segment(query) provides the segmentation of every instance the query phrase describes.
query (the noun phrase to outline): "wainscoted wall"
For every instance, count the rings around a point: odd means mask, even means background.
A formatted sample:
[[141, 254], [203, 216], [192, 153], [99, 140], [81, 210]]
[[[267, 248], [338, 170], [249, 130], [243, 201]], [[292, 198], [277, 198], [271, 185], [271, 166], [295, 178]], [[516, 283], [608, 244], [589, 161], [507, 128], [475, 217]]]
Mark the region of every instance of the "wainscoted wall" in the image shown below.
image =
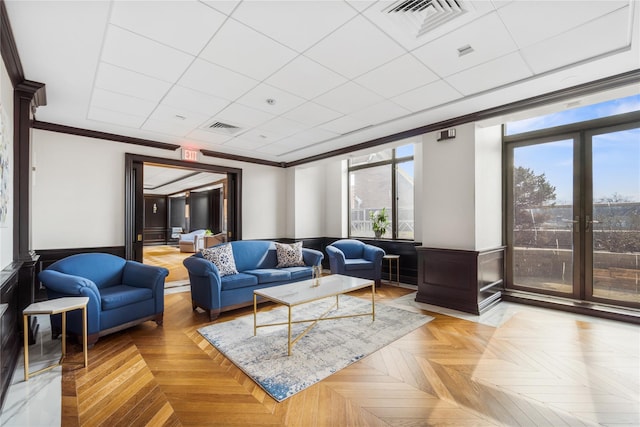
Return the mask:
[[0, 272], [0, 407], [4, 399], [5, 395], [10, 383], [19, 354], [21, 341], [18, 332], [18, 319], [21, 318], [18, 299], [19, 287], [18, 273], [21, 267], [21, 263], [11, 263]]

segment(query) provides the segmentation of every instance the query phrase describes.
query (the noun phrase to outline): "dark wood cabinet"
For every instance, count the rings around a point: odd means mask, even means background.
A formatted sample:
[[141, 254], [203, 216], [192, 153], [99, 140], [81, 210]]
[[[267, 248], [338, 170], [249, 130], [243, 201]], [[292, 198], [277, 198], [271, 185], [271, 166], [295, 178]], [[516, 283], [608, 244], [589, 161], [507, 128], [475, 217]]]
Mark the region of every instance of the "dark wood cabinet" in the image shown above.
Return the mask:
[[475, 251], [418, 247], [418, 291], [416, 297], [416, 301], [440, 306], [479, 315], [501, 300], [504, 281], [504, 247], [481, 251]]
[[20, 337], [18, 325], [19, 313], [19, 295], [18, 290], [20, 263], [13, 263], [0, 272], [0, 366], [0, 407], [4, 401], [17, 361], [20, 349]]

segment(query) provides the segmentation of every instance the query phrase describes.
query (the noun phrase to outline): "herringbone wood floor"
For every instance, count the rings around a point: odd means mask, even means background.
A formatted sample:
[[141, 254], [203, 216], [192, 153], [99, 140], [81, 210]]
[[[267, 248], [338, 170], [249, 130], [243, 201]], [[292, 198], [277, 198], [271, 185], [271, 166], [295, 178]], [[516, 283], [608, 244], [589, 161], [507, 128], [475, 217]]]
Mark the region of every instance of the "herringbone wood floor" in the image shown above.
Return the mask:
[[[205, 315], [191, 310], [189, 292], [166, 295], [164, 328], [151, 322], [101, 339], [90, 352], [88, 369], [64, 367], [62, 409], [64, 426], [85, 425], [152, 425], [281, 426], [494, 426], [498, 425], [525, 426], [640, 425], [640, 329], [626, 324], [580, 322], [559, 313], [537, 314], [521, 312], [497, 328], [434, 313], [435, 320], [386, 347], [281, 403], [275, 402], [197, 333], [196, 328], [209, 323]], [[378, 292], [378, 302], [388, 302], [411, 291], [384, 285]], [[247, 313], [250, 309], [224, 314], [219, 322]]]

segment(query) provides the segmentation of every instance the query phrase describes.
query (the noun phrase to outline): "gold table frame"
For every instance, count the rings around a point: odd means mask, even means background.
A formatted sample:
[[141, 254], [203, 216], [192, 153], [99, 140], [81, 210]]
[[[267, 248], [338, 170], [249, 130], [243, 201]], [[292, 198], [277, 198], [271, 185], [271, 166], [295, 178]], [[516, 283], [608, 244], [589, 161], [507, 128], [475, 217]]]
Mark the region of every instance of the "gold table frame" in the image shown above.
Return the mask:
[[[24, 336], [24, 380], [27, 381], [31, 377], [35, 375], [52, 369], [61, 365], [66, 355], [66, 313], [73, 310], [82, 309], [83, 323], [83, 345], [84, 367], [88, 367], [87, 334], [87, 314], [86, 310], [89, 299], [88, 297], [65, 297], [31, 304], [23, 310]], [[29, 373], [28, 326], [28, 316], [39, 315], [45, 315], [62, 314], [62, 334], [61, 338], [62, 352], [59, 362], [46, 367], [34, 372]]]
[[[362, 279], [339, 275], [331, 275], [317, 279], [313, 279], [275, 287], [255, 290], [253, 294], [254, 318], [254, 336], [257, 336], [257, 328], [286, 325], [288, 326], [288, 355], [291, 355], [293, 345], [310, 331], [319, 321], [366, 316], [370, 315], [375, 322], [375, 282], [367, 279]], [[326, 316], [335, 308], [339, 308], [339, 296], [355, 290], [367, 288], [371, 287], [371, 312], [336, 316]], [[263, 324], [257, 324], [257, 297], [288, 307], [288, 317], [287, 322], [282, 322]], [[334, 304], [319, 317], [301, 320], [292, 320], [292, 307], [334, 296], [336, 300]], [[308, 327], [293, 339], [291, 327], [295, 324], [312, 322]], [[343, 287], [329, 286], [329, 282], [337, 280], [347, 280], [349, 284]], [[315, 292], [305, 297], [301, 292], [296, 292], [296, 288], [303, 292], [307, 288], [315, 288]], [[281, 292], [284, 288], [285, 292]], [[286, 298], [294, 296], [294, 298]]]

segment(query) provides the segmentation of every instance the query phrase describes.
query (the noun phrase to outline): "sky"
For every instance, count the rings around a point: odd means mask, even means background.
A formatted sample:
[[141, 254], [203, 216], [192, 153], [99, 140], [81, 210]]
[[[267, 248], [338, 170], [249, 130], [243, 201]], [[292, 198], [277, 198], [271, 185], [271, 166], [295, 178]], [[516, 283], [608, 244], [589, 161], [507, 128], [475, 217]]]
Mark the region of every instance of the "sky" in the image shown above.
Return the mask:
[[[593, 139], [592, 155], [593, 159], [593, 199], [597, 200], [617, 194], [632, 202], [640, 202], [640, 127], [629, 130], [595, 135]], [[544, 173], [550, 183], [556, 187], [556, 204], [570, 204], [572, 200], [573, 182], [573, 140], [560, 140], [518, 148], [514, 152], [514, 165], [532, 169], [536, 175]], [[524, 120], [507, 124], [507, 134], [514, 134], [534, 130], [640, 110], [640, 94], [629, 97], [564, 111], [544, 116]]]

